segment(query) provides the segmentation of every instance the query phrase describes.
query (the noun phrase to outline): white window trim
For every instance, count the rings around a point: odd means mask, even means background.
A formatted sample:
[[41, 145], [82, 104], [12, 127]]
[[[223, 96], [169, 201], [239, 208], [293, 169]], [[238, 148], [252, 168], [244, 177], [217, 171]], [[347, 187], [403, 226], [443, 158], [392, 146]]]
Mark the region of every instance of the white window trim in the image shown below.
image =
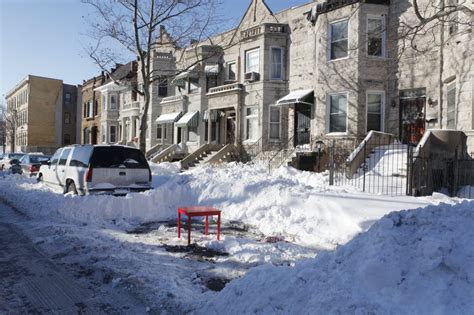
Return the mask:
[[381, 90], [367, 90], [366, 92], [366, 96], [365, 123], [365, 129], [367, 133], [369, 132], [368, 127], [368, 95], [371, 94], [377, 94], [381, 95], [381, 118], [380, 116], [381, 122], [381, 132], [385, 132], [385, 113], [386, 95], [385, 91]]
[[[270, 62], [269, 73], [269, 77], [271, 81], [282, 81], [284, 77], [284, 51], [282, 47], [280, 46], [270, 46]], [[274, 49], [278, 49], [280, 50], [281, 68], [281, 77], [279, 78], [274, 78], [272, 77], [273, 57], [272, 50]]]
[[[235, 79], [233, 80], [230, 79], [230, 65], [233, 65], [237, 66], [237, 62], [235, 61], [229, 61], [231, 62], [227, 62], [226, 65], [227, 71], [226, 75], [226, 79], [230, 81], [238, 81], [237, 72], [235, 72]], [[236, 70], [236, 69], [237, 68], [233, 69]]]
[[[351, 40], [350, 31], [350, 27], [349, 22], [350, 24], [350, 19], [347, 17], [344, 18], [332, 21], [328, 23], [328, 28], [327, 35], [328, 33], [327, 44], [327, 62], [331, 62], [348, 59], [350, 58], [350, 38]], [[348, 26], [347, 39], [347, 56], [345, 57], [335, 59], [331, 59], [331, 52], [332, 34], [332, 30], [331, 25], [336, 23], [343, 22], [343, 21], [347, 21]]]
[[[326, 97], [326, 131], [326, 135], [331, 136], [343, 136], [348, 135], [349, 125], [348, 123], [349, 119], [349, 92], [347, 91], [339, 91], [341, 92], [336, 92], [328, 93]], [[330, 103], [330, 97], [336, 95], [340, 95], [343, 94], [346, 96], [347, 103], [346, 106], [346, 132], [330, 132], [330, 110], [331, 112]]]
[[[246, 139], [248, 138], [247, 131], [247, 122], [248, 118], [255, 118], [257, 122], [257, 128], [259, 124], [259, 107], [256, 105], [250, 105], [244, 107], [245, 114], [244, 117], [244, 126], [245, 134], [244, 132], [245, 138], [245, 140], [243, 141], [245, 144], [249, 144], [254, 143], [258, 141], [258, 136], [257, 139]], [[255, 108], [257, 111], [258, 112], [254, 115], [247, 116], [247, 109], [249, 108]]]
[[[369, 58], [382, 59], [386, 59], [386, 33], [387, 35], [386, 28], [386, 19], [384, 15], [367, 15], [366, 20], [366, 43], [365, 47], [366, 51], [366, 56]], [[382, 55], [380, 56], [369, 55], [368, 50], [369, 36], [369, 29], [368, 25], [369, 19], [374, 19], [383, 21], [382, 22], [382, 31], [383, 29], [382, 36]]]
[[258, 52], [258, 59], [259, 63], [258, 65], [258, 69], [257, 73], [260, 73], [261, 60], [260, 47], [255, 48], [251, 49], [245, 51], [245, 73], [249, 73], [253, 71], [248, 71], [248, 54], [254, 52]]
[[[277, 143], [281, 142], [282, 134], [282, 114], [281, 107], [276, 105], [270, 105], [268, 115], [269, 115], [268, 124], [268, 138], [269, 142], [273, 143]], [[277, 108], [278, 108], [280, 112], [279, 115], [279, 138], [277, 139], [272, 139], [271, 136], [271, 124], [272, 126], [271, 117], [271, 111], [272, 107]], [[274, 123], [272, 124], [277, 124], [275, 123]]]
[[455, 91], [454, 116], [454, 127], [448, 127], [448, 115], [449, 111], [448, 102], [448, 95], [449, 91], [453, 89], [457, 92], [457, 85], [455, 80], [454, 82], [448, 83], [446, 87], [446, 128], [450, 130], [457, 129], [458, 117], [458, 101], [457, 96]]
[[94, 100], [89, 100], [87, 104], [88, 104], [87, 111], [87, 118], [93, 118], [94, 116], [94, 108], [95, 104]]

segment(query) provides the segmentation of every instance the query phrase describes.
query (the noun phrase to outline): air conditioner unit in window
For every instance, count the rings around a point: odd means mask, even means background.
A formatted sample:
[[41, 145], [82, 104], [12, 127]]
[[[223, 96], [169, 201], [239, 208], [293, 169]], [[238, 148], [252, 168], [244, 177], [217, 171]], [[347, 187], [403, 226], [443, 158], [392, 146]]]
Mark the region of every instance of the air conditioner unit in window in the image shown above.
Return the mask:
[[251, 82], [258, 81], [259, 81], [260, 75], [259, 73], [255, 72], [248, 72], [250, 73], [245, 73], [245, 81]]

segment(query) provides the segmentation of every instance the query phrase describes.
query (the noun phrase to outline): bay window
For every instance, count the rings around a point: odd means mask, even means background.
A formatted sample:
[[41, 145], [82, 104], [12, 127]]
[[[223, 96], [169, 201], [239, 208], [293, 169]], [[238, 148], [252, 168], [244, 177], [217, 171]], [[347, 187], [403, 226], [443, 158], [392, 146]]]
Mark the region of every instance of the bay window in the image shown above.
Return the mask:
[[343, 133], [347, 132], [347, 93], [339, 93], [337, 94], [333, 94], [329, 96], [329, 127], [328, 129], [329, 133]]
[[246, 73], [254, 72], [259, 73], [259, 57], [260, 59], [259, 52], [259, 48], [248, 51], [246, 51], [246, 56], [245, 54], [246, 59], [245, 70]]
[[282, 80], [283, 78], [283, 49], [278, 47], [272, 47], [271, 50], [271, 56], [270, 54], [271, 62], [270, 79], [273, 80]]
[[329, 34], [330, 36], [330, 60], [340, 59], [348, 56], [348, 20], [345, 20], [336, 22], [330, 24]]
[[272, 141], [279, 141], [280, 139], [281, 127], [281, 108], [278, 106], [270, 106], [269, 111], [269, 140]]
[[252, 107], [247, 107], [245, 113], [246, 113], [245, 120], [245, 128], [246, 132], [245, 134], [246, 138], [244, 139], [249, 140], [257, 140], [258, 138], [258, 108], [255, 106], [250, 106]]
[[383, 121], [384, 99], [384, 92], [367, 92], [367, 100], [366, 104], [367, 108], [367, 132], [372, 130], [377, 131], [383, 131], [383, 126], [382, 119]]
[[385, 53], [385, 25], [383, 17], [368, 17], [367, 22], [367, 52], [368, 56], [383, 57]]
[[447, 86], [447, 128], [452, 129], [456, 128], [456, 85], [457, 84], [453, 83]]

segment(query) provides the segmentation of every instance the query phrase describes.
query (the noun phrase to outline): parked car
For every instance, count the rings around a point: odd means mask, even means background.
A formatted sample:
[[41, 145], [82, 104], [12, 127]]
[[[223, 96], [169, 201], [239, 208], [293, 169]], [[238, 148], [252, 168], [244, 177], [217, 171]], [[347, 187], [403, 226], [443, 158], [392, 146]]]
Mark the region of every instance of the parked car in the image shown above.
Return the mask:
[[22, 153], [5, 153], [0, 161], [0, 170], [6, 170], [10, 169], [11, 165], [11, 160], [16, 159], [14, 160], [19, 160], [25, 155]]
[[58, 149], [51, 158], [47, 165], [42, 165], [38, 173], [38, 181], [42, 181], [46, 184], [65, 193], [82, 194], [101, 194], [124, 195], [130, 192], [139, 192], [147, 190], [151, 188], [151, 170], [145, 157], [140, 150], [126, 146], [110, 145], [75, 145]]
[[20, 160], [16, 159], [11, 159], [10, 162], [10, 169], [9, 169], [12, 174], [21, 174], [21, 171]]
[[38, 172], [41, 165], [46, 164], [48, 160], [49, 162], [50, 156], [45, 155], [33, 153], [28, 153], [30, 154], [25, 154], [20, 160], [19, 166], [20, 168], [20, 174], [23, 174], [32, 177], [32, 176], [36, 176]]

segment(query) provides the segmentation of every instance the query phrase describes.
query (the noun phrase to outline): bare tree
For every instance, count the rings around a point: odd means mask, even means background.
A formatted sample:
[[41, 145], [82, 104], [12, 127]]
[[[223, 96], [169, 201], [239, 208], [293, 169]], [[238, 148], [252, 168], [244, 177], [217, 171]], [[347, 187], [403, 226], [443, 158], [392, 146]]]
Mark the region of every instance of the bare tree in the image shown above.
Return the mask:
[[94, 42], [87, 50], [90, 57], [102, 70], [107, 72], [112, 80], [116, 81], [109, 69], [117, 63], [123, 63], [125, 58], [135, 58], [138, 63], [138, 85], [132, 88], [137, 94], [143, 97], [143, 109], [140, 114], [140, 123], [139, 146], [141, 151], [145, 152], [146, 145], [147, 118], [151, 101], [150, 88], [152, 84], [162, 79], [154, 70], [152, 65], [153, 51], [156, 47], [156, 41], [165, 26], [173, 41], [173, 46], [179, 47], [189, 43], [193, 39], [200, 41], [209, 38], [215, 31], [216, 22], [215, 15], [215, 7], [218, 0], [81, 0], [85, 3], [91, 5], [96, 13], [95, 19], [91, 24], [90, 36]]
[[9, 107], [5, 108], [0, 106], [0, 124], [3, 125], [3, 135], [4, 136], [0, 135], [4, 140], [0, 139], [5, 151], [6, 144], [10, 144], [10, 152], [16, 152], [16, 134], [17, 128], [19, 124], [19, 116], [17, 108]]

